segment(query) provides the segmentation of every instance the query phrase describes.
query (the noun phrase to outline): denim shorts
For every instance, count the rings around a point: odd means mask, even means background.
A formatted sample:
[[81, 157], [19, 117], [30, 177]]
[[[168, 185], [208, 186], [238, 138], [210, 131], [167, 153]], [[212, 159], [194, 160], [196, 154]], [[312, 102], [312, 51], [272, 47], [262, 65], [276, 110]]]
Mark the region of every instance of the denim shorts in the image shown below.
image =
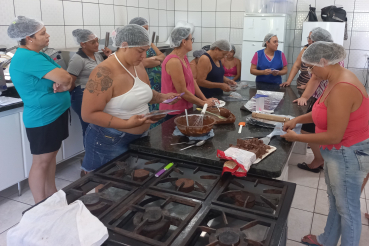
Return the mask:
[[105, 164], [111, 160], [128, 151], [130, 143], [135, 140], [148, 135], [148, 130], [142, 134], [132, 134], [124, 132], [111, 128], [106, 128], [98, 126], [90, 123], [86, 130], [85, 139], [85, 156], [82, 165], [82, 170], [89, 172], [94, 170], [100, 167]]

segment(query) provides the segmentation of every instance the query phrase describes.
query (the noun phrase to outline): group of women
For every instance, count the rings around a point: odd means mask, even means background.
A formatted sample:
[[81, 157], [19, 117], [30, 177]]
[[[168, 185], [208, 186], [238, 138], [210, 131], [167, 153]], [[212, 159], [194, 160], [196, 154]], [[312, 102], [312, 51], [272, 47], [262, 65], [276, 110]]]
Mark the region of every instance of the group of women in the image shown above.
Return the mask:
[[[98, 54], [98, 37], [88, 30], [76, 30], [72, 33], [81, 47], [70, 63], [68, 71], [64, 70], [41, 50], [49, 44], [49, 36], [42, 22], [20, 16], [8, 28], [9, 37], [18, 40], [20, 45], [13, 58], [10, 70], [12, 80], [24, 103], [24, 121], [33, 156], [33, 162], [29, 178], [29, 184], [36, 203], [56, 192], [55, 177], [56, 155], [64, 139], [68, 137], [68, 112], [70, 105], [79, 114], [84, 131], [85, 156], [82, 166], [84, 172], [92, 171], [126, 151], [131, 141], [146, 136], [151, 124], [155, 123], [145, 116], [150, 112], [149, 107], [156, 109], [178, 109], [180, 113], [196, 104], [201, 106], [206, 103], [211, 106], [218, 100], [214, 98], [229, 90], [239, 77], [239, 62], [234, 59], [235, 48], [226, 40], [215, 41], [208, 51], [194, 51], [195, 60], [189, 63], [186, 54], [192, 50], [193, 37], [190, 29], [181, 27], [173, 29], [171, 36], [172, 53], [165, 57], [150, 41], [147, 21], [141, 18], [132, 19], [132, 24], [116, 29], [113, 36], [114, 45], [119, 48], [114, 54], [107, 48], [103, 50], [104, 56]], [[286, 60], [284, 54], [278, 50], [278, 37], [268, 33], [263, 44], [265, 48], [257, 52], [253, 58], [250, 71], [257, 76], [256, 81], [276, 83], [288, 87], [297, 71], [302, 70], [297, 83], [306, 90], [296, 103], [303, 104], [310, 103], [308, 113], [283, 124], [286, 132], [282, 137], [289, 141], [308, 142], [312, 149], [316, 159], [310, 164], [301, 163], [300, 168], [313, 171], [324, 164], [324, 171], [330, 205], [329, 213], [324, 233], [318, 236], [308, 235], [301, 240], [309, 245], [337, 245], [340, 236], [342, 245], [358, 246], [361, 232], [360, 197], [362, 184], [369, 169], [369, 100], [365, 88], [353, 73], [343, 67], [345, 49], [340, 45], [333, 43], [330, 33], [320, 28], [311, 31], [308, 39], [309, 45], [303, 49], [297, 59], [287, 82], [282, 83], [281, 76], [287, 73]], [[297, 134], [291, 130], [299, 123], [304, 123], [305, 134]], [[178, 97], [171, 104], [162, 104], [164, 100]], [[175, 115], [167, 115], [167, 119]]]

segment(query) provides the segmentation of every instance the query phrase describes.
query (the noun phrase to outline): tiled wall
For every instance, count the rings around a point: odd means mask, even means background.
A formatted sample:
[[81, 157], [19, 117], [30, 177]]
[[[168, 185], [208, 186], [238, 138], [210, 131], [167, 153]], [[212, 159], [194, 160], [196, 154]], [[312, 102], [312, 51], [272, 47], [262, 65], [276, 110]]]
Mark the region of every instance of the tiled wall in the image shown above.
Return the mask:
[[159, 37], [161, 42], [166, 41], [169, 34], [175, 25], [174, 14], [174, 0], [63, 0], [1, 0], [0, 31], [0, 44], [8, 47], [18, 44], [7, 37], [7, 31], [8, 25], [14, 20], [15, 16], [22, 15], [35, 18], [43, 21], [47, 28], [47, 32], [51, 35], [50, 40], [50, 47], [55, 48], [63, 48], [76, 47], [71, 34], [74, 29], [79, 28], [84, 28], [89, 29], [102, 38], [105, 38], [105, 32], [112, 31], [115, 27], [125, 25], [133, 18], [139, 16], [144, 17], [150, 22], [150, 32], [155, 31]]
[[[291, 20], [287, 32], [287, 40], [288, 50], [286, 52], [290, 70], [301, 49], [302, 24], [308, 13], [309, 5], [315, 6], [320, 20], [320, 11], [323, 7], [336, 4], [343, 6], [347, 12], [348, 22], [348, 34], [349, 38], [344, 44], [347, 51], [347, 57], [345, 61], [345, 66], [355, 73], [362, 82], [365, 80], [363, 75], [366, 59], [365, 55], [369, 53], [369, 0], [290, 0], [292, 5], [289, 10]], [[227, 39], [236, 46], [236, 56], [241, 59], [242, 49], [243, 17], [245, 9], [247, 9], [248, 0], [175, 0], [175, 20], [185, 20], [195, 25], [194, 39], [195, 38], [194, 50], [211, 43], [218, 39]], [[192, 59], [191, 54], [189, 54], [189, 59]]]

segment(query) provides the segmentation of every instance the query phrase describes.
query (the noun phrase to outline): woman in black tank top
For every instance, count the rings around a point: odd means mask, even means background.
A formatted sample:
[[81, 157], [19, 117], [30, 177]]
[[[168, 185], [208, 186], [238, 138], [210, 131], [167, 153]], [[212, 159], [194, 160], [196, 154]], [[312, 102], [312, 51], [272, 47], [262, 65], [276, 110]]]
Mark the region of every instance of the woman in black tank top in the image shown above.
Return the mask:
[[211, 45], [210, 49], [207, 53], [203, 54], [198, 63], [197, 69], [198, 73], [197, 78], [197, 82], [200, 88], [203, 93], [207, 98], [222, 95], [224, 91], [230, 91], [230, 86], [237, 83], [231, 80], [230, 80], [224, 76], [224, 69], [222, 65], [221, 61], [228, 53], [231, 49], [231, 46], [229, 42], [225, 40], [218, 40]]

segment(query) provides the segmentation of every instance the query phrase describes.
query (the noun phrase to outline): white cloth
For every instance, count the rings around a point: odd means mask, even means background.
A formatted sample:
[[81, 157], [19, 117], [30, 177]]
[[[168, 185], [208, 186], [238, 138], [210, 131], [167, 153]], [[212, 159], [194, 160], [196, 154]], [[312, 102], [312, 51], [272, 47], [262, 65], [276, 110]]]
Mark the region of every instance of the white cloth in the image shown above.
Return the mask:
[[7, 246], [48, 246], [53, 245], [64, 246], [97, 246], [102, 244], [108, 237], [108, 232], [106, 227], [94, 216], [90, 212], [81, 201], [77, 200], [69, 205], [67, 203], [65, 191], [60, 190], [45, 201], [41, 203], [25, 213], [18, 225], [9, 230], [7, 234]]
[[256, 155], [253, 153], [242, 149], [231, 147], [224, 151], [224, 153], [226, 156], [231, 158], [236, 161], [245, 168], [246, 171], [248, 171], [253, 163], [256, 161]]

